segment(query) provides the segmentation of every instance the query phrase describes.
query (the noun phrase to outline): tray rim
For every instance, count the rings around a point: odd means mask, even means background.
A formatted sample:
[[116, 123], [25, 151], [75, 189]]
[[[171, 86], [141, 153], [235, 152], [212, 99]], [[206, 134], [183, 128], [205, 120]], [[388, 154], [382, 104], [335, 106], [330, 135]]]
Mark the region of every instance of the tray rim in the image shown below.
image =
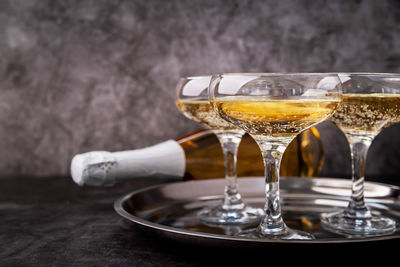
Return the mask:
[[[328, 244], [369, 242], [399, 239], [400, 235], [395, 236], [393, 235], [379, 236], [373, 237], [339, 238], [336, 240], [329, 239], [307, 240], [295, 240], [255, 239], [249, 238], [208, 233], [202, 233], [164, 225], [152, 222], [127, 212], [123, 207], [123, 203], [133, 196], [133, 195], [171, 185], [183, 183], [200, 183], [205, 181], [220, 180], [224, 180], [224, 178], [214, 178], [216, 179], [198, 180], [158, 184], [135, 190], [123, 195], [115, 200], [113, 206], [115, 211], [121, 216], [131, 222], [159, 231], [198, 238], [204, 238], [223, 241], [242, 242], [266, 244]], [[351, 180], [343, 178], [316, 177], [311, 179], [317, 181], [321, 180], [324, 181], [336, 181], [344, 182], [346, 181], [351, 182]], [[385, 186], [400, 192], [400, 187], [395, 185], [388, 184], [377, 182], [370, 182], [366, 181], [365, 183], [375, 185]], [[281, 177], [281, 179], [309, 179], [311, 178], [287, 177]], [[263, 177], [247, 177], [244, 179], [263, 179]]]

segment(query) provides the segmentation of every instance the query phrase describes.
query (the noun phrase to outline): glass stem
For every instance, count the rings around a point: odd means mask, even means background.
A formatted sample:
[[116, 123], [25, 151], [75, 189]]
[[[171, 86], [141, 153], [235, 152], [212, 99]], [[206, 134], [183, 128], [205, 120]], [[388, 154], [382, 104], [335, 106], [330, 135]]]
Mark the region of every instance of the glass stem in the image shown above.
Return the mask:
[[242, 138], [243, 134], [237, 133], [221, 132], [223, 133], [216, 133], [222, 147], [224, 157], [225, 171], [226, 184], [224, 192], [224, 198], [223, 202], [222, 209], [227, 210], [239, 210], [244, 209], [244, 204], [239, 193], [239, 190], [237, 182], [237, 156], [238, 148]]
[[371, 142], [370, 140], [350, 140], [350, 144], [352, 163], [352, 187], [351, 200], [348, 206], [345, 211], [346, 216], [350, 218], [357, 218], [362, 219], [371, 217], [371, 213], [369, 209], [366, 205], [364, 199], [364, 193], [365, 165], [367, 153]]
[[266, 200], [264, 208], [265, 216], [262, 221], [259, 227], [259, 231], [264, 235], [276, 235], [281, 234], [286, 231], [286, 226], [283, 220], [281, 215], [281, 211], [279, 189], [279, 173], [280, 165], [282, 157], [287, 145], [275, 144], [268, 142], [261, 141], [257, 141], [261, 149], [264, 161], [265, 169], [265, 190]]

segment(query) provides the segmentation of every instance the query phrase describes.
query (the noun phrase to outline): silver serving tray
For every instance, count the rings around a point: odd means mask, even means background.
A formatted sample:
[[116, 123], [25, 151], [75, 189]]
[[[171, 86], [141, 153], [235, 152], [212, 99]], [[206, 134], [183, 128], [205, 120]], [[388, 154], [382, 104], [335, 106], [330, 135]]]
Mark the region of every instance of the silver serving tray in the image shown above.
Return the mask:
[[[214, 227], [201, 224], [197, 219], [197, 212], [204, 207], [220, 203], [223, 198], [222, 194], [225, 183], [224, 179], [203, 180], [159, 185], [132, 192], [123, 196], [115, 201], [114, 208], [118, 214], [127, 219], [151, 230], [175, 239], [190, 240], [196, 242], [221, 242], [225, 244], [229, 242], [238, 242], [247, 244], [278, 243], [345, 243], [384, 240], [400, 238], [400, 188], [395, 186], [369, 182], [365, 183], [365, 191], [366, 201], [375, 213], [382, 214], [396, 220], [398, 226], [396, 232], [390, 235], [377, 237], [347, 237], [329, 233], [319, 226], [320, 217], [322, 213], [333, 212], [343, 209], [347, 204], [349, 199], [351, 184], [351, 180], [324, 178], [281, 178], [281, 185], [282, 207], [284, 219], [289, 227], [312, 233], [317, 238], [311, 241], [299, 240], [280, 240], [254, 239], [235, 236], [238, 232], [244, 230], [237, 227]], [[264, 178], [239, 178], [239, 185], [240, 191], [245, 202], [253, 206], [263, 207], [264, 201]]]

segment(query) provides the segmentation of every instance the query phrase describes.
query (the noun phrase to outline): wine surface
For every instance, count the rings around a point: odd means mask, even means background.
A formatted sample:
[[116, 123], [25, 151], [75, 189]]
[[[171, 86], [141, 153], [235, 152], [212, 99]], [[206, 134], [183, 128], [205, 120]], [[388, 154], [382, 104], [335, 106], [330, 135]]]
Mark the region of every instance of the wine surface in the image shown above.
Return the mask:
[[368, 135], [376, 135], [383, 127], [400, 121], [400, 94], [343, 94], [343, 101], [334, 114], [331, 119], [345, 134]]
[[244, 132], [230, 123], [219, 117], [219, 116], [213, 109], [212, 105], [208, 101], [190, 100], [181, 100], [176, 102], [176, 104], [181, 113], [183, 113], [186, 117], [206, 126], [211, 129], [215, 131], [225, 131]]
[[254, 98], [238, 96], [217, 99], [214, 103], [220, 115], [247, 132], [254, 135], [266, 135], [272, 137], [288, 137], [297, 135], [302, 130], [310, 126], [323, 120], [333, 113], [340, 101], [331, 99], [302, 99], [294, 97], [282, 99], [270, 98], [264, 98], [260, 97]]

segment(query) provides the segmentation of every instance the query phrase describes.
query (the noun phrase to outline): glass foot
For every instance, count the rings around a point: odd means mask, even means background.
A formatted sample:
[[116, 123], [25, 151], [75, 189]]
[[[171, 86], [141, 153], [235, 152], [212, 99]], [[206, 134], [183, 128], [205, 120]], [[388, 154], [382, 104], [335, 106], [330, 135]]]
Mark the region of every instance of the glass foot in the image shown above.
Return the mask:
[[395, 221], [389, 218], [381, 216], [372, 215], [368, 218], [351, 218], [347, 216], [345, 212], [338, 212], [340, 213], [327, 214], [323, 215], [321, 219], [321, 223], [324, 228], [329, 231], [335, 233], [351, 237], [351, 236], [356, 237], [358, 236], [363, 237], [373, 236], [386, 235], [393, 233], [396, 229], [396, 225]]
[[274, 234], [265, 234], [260, 231], [259, 228], [247, 230], [240, 233], [238, 236], [242, 237], [259, 239], [263, 239], [284, 240], [314, 240], [315, 238], [312, 234], [301, 231], [291, 229], [287, 227], [286, 227], [284, 231]]
[[198, 213], [198, 219], [203, 223], [209, 225], [255, 225], [260, 223], [261, 219], [264, 214], [262, 209], [254, 208], [246, 206], [242, 209], [238, 210], [232, 209], [234, 210], [227, 210], [222, 208], [222, 206], [216, 206], [218, 207], [205, 208]]

